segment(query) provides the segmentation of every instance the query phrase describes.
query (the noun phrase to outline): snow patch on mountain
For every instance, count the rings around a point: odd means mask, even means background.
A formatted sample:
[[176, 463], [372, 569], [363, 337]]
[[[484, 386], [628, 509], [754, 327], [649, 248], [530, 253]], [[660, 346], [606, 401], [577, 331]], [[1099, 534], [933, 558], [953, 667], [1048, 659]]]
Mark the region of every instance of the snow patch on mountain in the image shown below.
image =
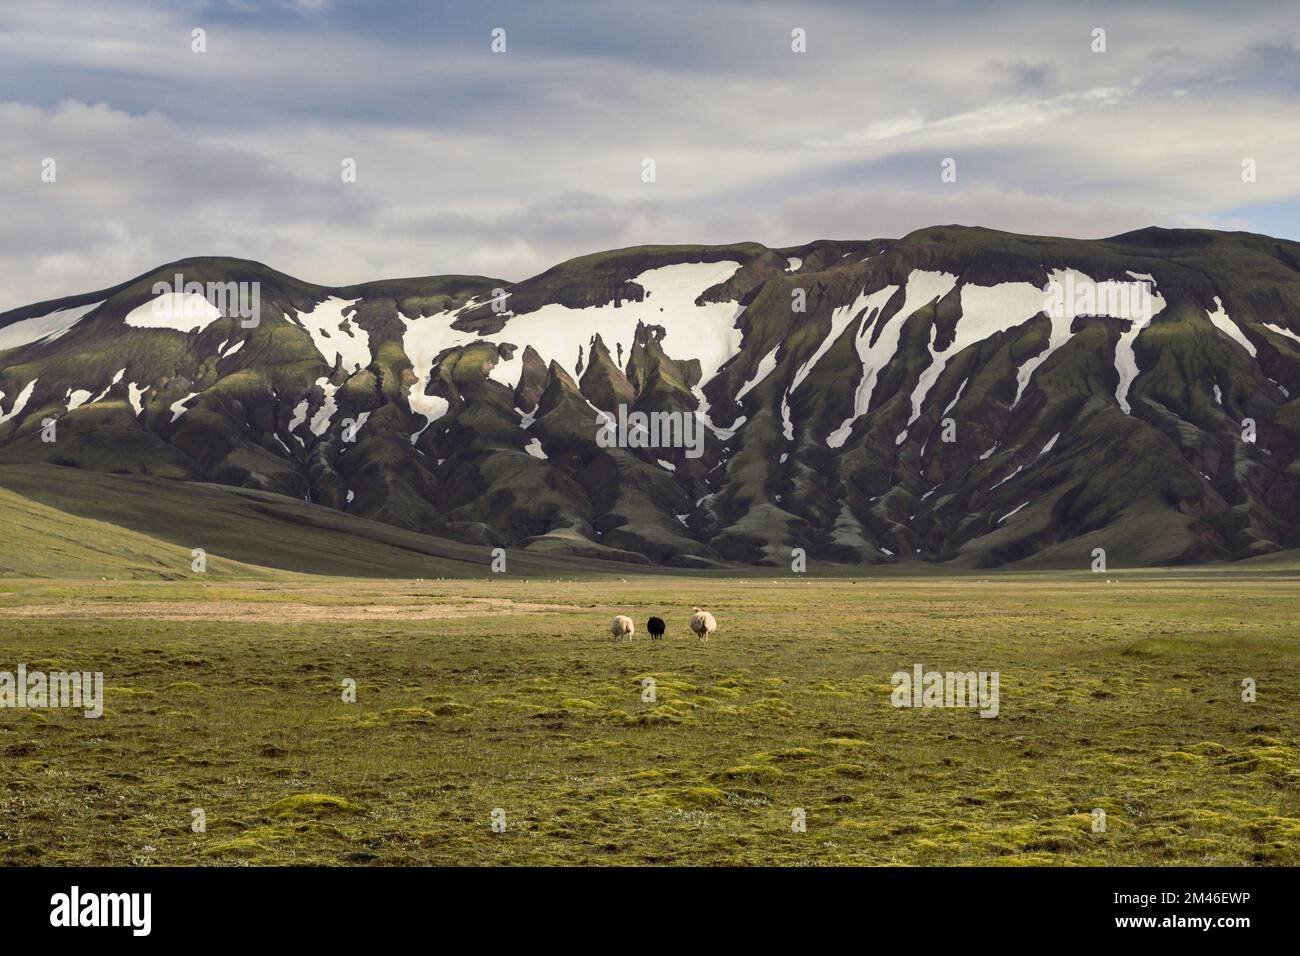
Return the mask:
[[[956, 277], [941, 273], [914, 271], [908, 278], [904, 306], [890, 318], [882, 329], [868, 333], [869, 322], [888, 302], [898, 290], [897, 286], [887, 286], [869, 294], [862, 292], [848, 309], [853, 315], [863, 312], [863, 320], [855, 344], [862, 367], [861, 377], [855, 391], [853, 413], [827, 437], [827, 446], [835, 448], [842, 447], [852, 431], [853, 426], [868, 410], [879, 374], [893, 357], [897, 349], [902, 326], [911, 312], [946, 292], [949, 277], [955, 282]], [[871, 342], [873, 333], [877, 341]], [[925, 299], [932, 291], [934, 296]]]
[[1216, 295], [1214, 302], [1216, 307], [1213, 312], [1207, 311], [1207, 316], [1217, 329], [1242, 346], [1252, 358], [1257, 356], [1257, 349], [1246, 337], [1235, 321], [1229, 316], [1220, 299]]
[[17, 417], [23, 410], [31, 398], [38, 380], [35, 378], [30, 381], [16, 397], [8, 413], [3, 411], [3, 400], [5, 396], [4, 390], [0, 390], [0, 425]]
[[[1026, 282], [1011, 282], [990, 286], [965, 286], [962, 292], [963, 320], [968, 306], [986, 319], [996, 317], [998, 326], [991, 331], [1005, 330], [1021, 324], [1041, 312], [1047, 312], [1045, 290]], [[1073, 315], [1058, 315], [1053, 318], [1047, 347], [1037, 355], [1025, 360], [1018, 372], [1017, 392], [1011, 406], [1017, 405], [1035, 370], [1070, 337], [1070, 326]], [[1061, 273], [1053, 271], [1052, 278], [1058, 278]]]
[[321, 437], [329, 427], [334, 414], [337, 410], [335, 395], [339, 386], [333, 384], [325, 377], [321, 377], [316, 380], [316, 385], [322, 389], [325, 397], [323, 403], [312, 418], [308, 429], [316, 436]]
[[331, 367], [341, 359], [343, 370], [350, 374], [367, 367], [372, 362], [368, 336], [364, 329], [345, 313], [353, 310], [360, 299], [347, 300], [331, 295], [308, 313], [296, 312], [296, 321], [310, 336], [314, 345]]
[[[1166, 302], [1162, 295], [1153, 290], [1145, 290], [1145, 278], [1136, 284], [1148, 294], [1132, 296], [1132, 289], [1126, 290], [1119, 288], [1122, 284], [1111, 281], [1097, 284], [1099, 302], [1105, 294], [1107, 302], [1130, 302], [1130, 309], [1117, 308], [1107, 311], [1123, 313], [1115, 316], [1130, 321], [1129, 329], [1120, 335], [1115, 351], [1115, 364], [1119, 377], [1116, 393], [1117, 402], [1126, 415], [1132, 411], [1127, 398], [1130, 388], [1138, 373], [1134, 348], [1137, 338], [1155, 316], [1164, 309]], [[1150, 305], [1149, 310], [1139, 306]]]
[[128, 400], [137, 418], [143, 411], [143, 395], [152, 387], [147, 385], [142, 387], [138, 386], [136, 382], [133, 381], [128, 383]]
[[744, 397], [755, 387], [767, 378], [775, 368], [777, 363], [776, 357], [780, 347], [778, 346], [770, 350], [760, 361], [753, 377], [744, 384], [737, 393], [734, 400], [739, 405]]
[[418, 440], [425, 430], [449, 411], [450, 405], [447, 400], [439, 396], [430, 396], [422, 395], [415, 397], [408, 395], [408, 401], [413, 412], [422, 415], [426, 420], [425, 425], [418, 431], [411, 435], [410, 440], [412, 445], [416, 444]]
[[428, 316], [409, 318], [399, 315], [404, 325], [403, 348], [418, 379], [407, 391], [407, 402], [411, 412], [425, 417], [425, 424], [409, 438], [413, 446], [429, 425], [446, 414], [450, 407], [449, 402], [442, 397], [425, 394], [432, 377], [435, 364], [439, 355], [448, 349], [463, 346], [479, 339], [476, 334], [453, 329], [451, 325], [460, 313], [474, 305], [473, 299], [459, 309], [441, 312]]
[[1265, 327], [1271, 331], [1300, 343], [1300, 335], [1284, 327], [1270, 323], [1264, 323]]
[[122, 367], [113, 377], [109, 385], [91, 399], [89, 404], [93, 404], [104, 398], [110, 392], [113, 387], [119, 383], [125, 374], [126, 368]]
[[701, 401], [701, 416], [718, 437], [730, 437], [735, 429], [716, 429], [708, 419], [708, 405], [702, 396], [702, 388], [741, 348], [742, 331], [735, 326], [742, 310], [735, 301], [694, 305], [702, 292], [731, 278], [741, 265], [731, 260], [714, 263], [684, 263], [648, 270], [631, 279], [647, 291], [644, 302], [603, 305], [576, 309], [551, 302], [532, 312], [511, 315], [500, 332], [484, 335], [451, 327], [460, 313], [474, 304], [426, 317], [402, 318], [405, 328], [402, 345], [419, 379], [408, 390], [408, 407], [427, 420], [421, 430], [410, 437], [413, 445], [427, 427], [450, 410], [446, 399], [425, 394], [441, 352], [479, 342], [515, 344], [511, 359], [498, 362], [488, 373], [493, 380], [515, 389], [522, 373], [524, 348], [531, 345], [545, 363], [555, 361], [578, 380], [579, 355], [589, 361], [590, 344], [598, 334], [614, 356], [629, 354], [638, 321], [666, 329], [660, 344], [667, 351], [699, 359], [703, 376], [695, 393]]
[[198, 392], [191, 392], [183, 398], [171, 404], [170, 409], [173, 414], [171, 421], [173, 424], [189, 410], [188, 403], [201, 394]]
[[306, 421], [309, 408], [309, 398], [303, 398], [294, 409], [292, 417], [287, 427], [290, 434], [292, 435], [298, 427]]
[[[871, 342], [872, 335], [859, 334], [856, 344], [862, 364], [862, 374], [854, 398], [854, 413], [827, 437], [829, 447], [841, 447], [850, 435], [854, 424], [868, 410], [880, 372], [887, 366], [896, 353], [902, 328], [907, 319], [919, 309], [945, 296], [957, 283], [957, 275], [915, 269], [910, 273], [906, 282], [904, 303], [901, 309], [890, 318], [884, 328], [874, 333], [875, 343]], [[874, 309], [882, 308], [898, 289], [893, 286], [888, 286], [868, 296], [860, 295], [851, 308], [854, 315], [863, 308]], [[861, 329], [866, 330], [867, 324], [865, 318]]]
[[957, 326], [956, 339], [923, 373], [913, 397], [913, 422], [918, 415], [926, 393], [941, 372], [947, 358], [999, 331], [1009, 330], [1043, 313], [1051, 323], [1046, 347], [1022, 363], [1017, 373], [1017, 391], [1011, 407], [1017, 406], [1037, 369], [1073, 337], [1072, 325], [1078, 316], [1099, 313], [1125, 319], [1133, 325], [1122, 337], [1115, 356], [1122, 383], [1116, 395], [1127, 412], [1125, 397], [1137, 370], [1131, 346], [1139, 333], [1165, 305], [1165, 300], [1154, 289], [1154, 279], [1149, 275], [1130, 272], [1133, 282], [1098, 281], [1074, 269], [1053, 269], [1044, 288], [1023, 282], [1002, 283], [993, 286], [963, 285], [961, 296], [962, 313]]
[[488, 375], [514, 389], [522, 372], [523, 349], [530, 344], [546, 363], [554, 360], [578, 380], [579, 354], [589, 359], [589, 343], [598, 333], [613, 356], [618, 356], [620, 344], [626, 356], [631, 349], [638, 321], [665, 328], [660, 344], [666, 353], [700, 359], [702, 375], [699, 385], [706, 385], [726, 362], [740, 352], [742, 333], [736, 326], [742, 308], [733, 300], [696, 306], [695, 301], [705, 290], [729, 280], [741, 267], [736, 260], [709, 263], [681, 263], [648, 270], [630, 279], [646, 291], [644, 302], [621, 302], [577, 309], [551, 302], [533, 311], [512, 316], [501, 331], [481, 339], [471, 335], [471, 340], [508, 342], [517, 346], [513, 358], [499, 363]]
[[104, 303], [102, 300], [88, 305], [55, 311], [43, 316], [26, 319], [0, 328], [0, 351], [11, 349], [38, 342], [45, 344], [52, 342], [64, 335], [84, 317]]
[[203, 296], [197, 293], [165, 293], [139, 306], [126, 315], [124, 325], [138, 328], [167, 329], [188, 333], [202, 331], [213, 322], [222, 317], [222, 313]]
[[698, 407], [695, 412], [697, 419], [721, 441], [728, 441], [733, 437], [738, 429], [744, 425], [747, 419], [744, 415], [734, 420], [731, 426], [725, 428], [715, 425], [711, 418], [710, 412], [711, 406], [701, 387], [697, 385], [692, 391], [698, 401]]
[[858, 311], [853, 306], [864, 297], [860, 295], [854, 303], [839, 307], [832, 312], [830, 329], [814, 352], [797, 370], [786, 394], [793, 394], [811, 373], [821, 359], [836, 343]]
[[[896, 444], [902, 444], [911, 426], [920, 417], [925, 399], [951, 358], [970, 346], [1019, 323], [1007, 321], [1031, 308], [1025, 318], [1043, 310], [1043, 292], [1029, 283], [1013, 282], [991, 286], [963, 285], [960, 292], [961, 314], [956, 325], [953, 341], [942, 351], [936, 351], [937, 325], [931, 328], [930, 363], [921, 374], [912, 394], [912, 413], [906, 425], [896, 438]], [[1053, 337], [1058, 336], [1058, 325], [1063, 325], [1064, 335], [1058, 345], [1068, 338], [1070, 322], [1053, 322]], [[1040, 361], [1054, 349], [1050, 342]]]
[[1019, 464], [1013, 472], [997, 482], [992, 487], [994, 489], [1009, 481], [1023, 471], [1024, 466]]
[[[1017, 393], [1011, 407], [1018, 405], [1035, 371], [1073, 336], [1072, 326], [1078, 315], [1086, 314], [1087, 296], [1082, 299], [1067, 293], [1076, 289], [1093, 293], [1094, 312], [1100, 312], [1130, 321], [1133, 326], [1117, 348], [1116, 359], [1122, 382], [1129, 371], [1136, 378], [1136, 361], [1131, 362], [1133, 341], [1154, 315], [1164, 308], [1165, 300], [1154, 291], [1154, 278], [1147, 274], [1128, 272], [1135, 282], [1097, 281], [1084, 273], [1071, 269], [1055, 269], [1050, 275], [1048, 284], [1043, 290], [1021, 291], [1022, 298], [1014, 309], [1013, 320], [1006, 323], [1008, 328], [1026, 321], [1039, 312], [1046, 313], [1051, 323], [1048, 344], [1043, 351], [1025, 361], [1018, 370]], [[1063, 291], [1060, 295], [1048, 296], [1054, 287]], [[1144, 303], [1153, 307], [1149, 315], [1142, 310]], [[1025, 283], [1015, 283], [1019, 286], [1035, 287]]]
[[358, 414], [349, 432], [345, 430], [346, 439], [348, 444], [355, 442], [358, 436], [372, 414], [371, 411], [365, 411]]
[[996, 523], [999, 524], [1016, 514], [1022, 509], [1030, 503], [1026, 501], [1008, 513], [997, 519]]
[[958, 389], [953, 398], [941, 413], [941, 417], [946, 416], [956, 405], [960, 400], [966, 386], [970, 380], [970, 376], [967, 376], [960, 384]]

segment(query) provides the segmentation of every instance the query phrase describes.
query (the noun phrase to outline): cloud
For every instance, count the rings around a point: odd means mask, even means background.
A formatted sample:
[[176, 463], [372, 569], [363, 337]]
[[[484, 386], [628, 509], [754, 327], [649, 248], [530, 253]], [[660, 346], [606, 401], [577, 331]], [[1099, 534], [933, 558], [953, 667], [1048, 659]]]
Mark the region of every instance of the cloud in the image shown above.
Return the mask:
[[[555, 4], [237, 0], [167, 4], [106, 0], [86, 7], [62, 2], [7, 6], [0, 14], [0, 271], [0, 309], [111, 284], [183, 255], [245, 255], [315, 282], [341, 284], [389, 276], [469, 271], [518, 280], [574, 255], [630, 244], [752, 240], [785, 247], [824, 237], [869, 238], [953, 221], [1042, 234], [1101, 236], [1147, 225], [1232, 223], [1300, 238], [1291, 210], [1300, 194], [1300, 128], [1280, 120], [1293, 112], [1300, 46], [1286, 12], [1263, 4], [1235, 6], [1230, 17], [1210, 4], [1100, 4], [1085, 19], [1063, 4], [941, 0], [912, 4], [691, 2], [636, 4], [559, 0]], [[491, 53], [489, 30], [508, 29], [508, 53]], [[1259, 164], [1258, 182], [1241, 183], [1240, 162], [1248, 156]], [[40, 183], [40, 161], [57, 159], [59, 183]], [[208, 30], [208, 54], [190, 52], [190, 30]], [[939, 162], [956, 158], [958, 183], [941, 183]], [[1108, 53], [1091, 52], [1094, 25], [1108, 30]], [[342, 159], [356, 159], [358, 182], [340, 181]], [[805, 29], [807, 53], [791, 51], [790, 32]], [[644, 158], [656, 160], [657, 181], [641, 181]]]
[[866, 236], [899, 237], [927, 225], [948, 224], [978, 225], [1006, 231], [1087, 238], [1100, 238], [1149, 225], [1155, 211], [1136, 203], [1068, 200], [985, 184], [943, 192], [925, 192], [903, 188], [840, 189], [793, 199], [783, 204], [777, 217], [779, 229], [788, 234], [833, 239], [858, 239]]
[[927, 121], [916, 113], [875, 122], [864, 129], [826, 140], [812, 140], [807, 144], [812, 148], [832, 148], [887, 143], [893, 141], [926, 139], [932, 142], [941, 136], [945, 143], [956, 145], [974, 138], [987, 139], [991, 135], [1005, 135], [1068, 118], [1083, 109], [1102, 108], [1132, 95], [1133, 89], [1110, 87], [1063, 94], [1049, 99], [1008, 100]]
[[1056, 74], [1056, 69], [1051, 63], [1045, 62], [1029, 63], [1023, 60], [1008, 62], [993, 59], [987, 67], [1003, 79], [1012, 90], [1031, 89], [1041, 89], [1052, 85]]

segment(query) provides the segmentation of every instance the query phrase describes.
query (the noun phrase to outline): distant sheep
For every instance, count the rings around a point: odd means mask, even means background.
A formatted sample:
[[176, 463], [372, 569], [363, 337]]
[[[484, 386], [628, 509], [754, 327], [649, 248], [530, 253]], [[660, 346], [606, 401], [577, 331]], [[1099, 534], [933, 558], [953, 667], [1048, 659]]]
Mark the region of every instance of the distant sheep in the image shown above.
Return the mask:
[[710, 636], [717, 628], [716, 621], [711, 613], [696, 607], [690, 622], [691, 630], [699, 637], [702, 642], [707, 642]]
[[614, 617], [610, 627], [611, 633], [616, 639], [621, 639], [625, 637], [630, 640], [634, 633], [634, 625], [632, 619], [624, 615], [619, 615]]
[[648, 633], [652, 639], [661, 639], [665, 631], [665, 623], [663, 619], [658, 617], [653, 616], [648, 619], [646, 627]]

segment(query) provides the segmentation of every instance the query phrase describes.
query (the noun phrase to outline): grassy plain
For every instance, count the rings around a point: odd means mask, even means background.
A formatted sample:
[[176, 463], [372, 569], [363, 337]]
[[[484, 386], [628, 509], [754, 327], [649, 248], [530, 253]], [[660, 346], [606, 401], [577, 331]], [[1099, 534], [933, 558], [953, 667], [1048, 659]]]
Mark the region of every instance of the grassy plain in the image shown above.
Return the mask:
[[[279, 580], [171, 581], [0, 580], [0, 669], [103, 670], [108, 690], [101, 720], [66, 711], [0, 709], [0, 864], [375, 864], [1300, 864], [1300, 651], [1294, 566], [1164, 572], [817, 579], [797, 576], [633, 577], [561, 582], [516, 576], [454, 581], [355, 580], [282, 574]], [[929, 669], [1000, 672], [1000, 717], [982, 720], [973, 710], [894, 709], [889, 675], [918, 663]], [[691, 605], [709, 606], [721, 628], [706, 646], [687, 633]], [[614, 643], [606, 627], [616, 612], [632, 615], [639, 631], [632, 643]], [[668, 619], [663, 642], [643, 635], [648, 614]], [[1257, 681], [1258, 701], [1242, 702], [1242, 679]], [[793, 809], [806, 811], [807, 832], [791, 832]], [[1093, 833], [1093, 808], [1106, 810], [1106, 832]], [[341, 683], [356, 680], [357, 702], [343, 702]], [[206, 813], [206, 833], [191, 830], [194, 808]], [[644, 678], [655, 678], [656, 701], [642, 701]], [[492, 832], [493, 809], [505, 811], [506, 832]]]

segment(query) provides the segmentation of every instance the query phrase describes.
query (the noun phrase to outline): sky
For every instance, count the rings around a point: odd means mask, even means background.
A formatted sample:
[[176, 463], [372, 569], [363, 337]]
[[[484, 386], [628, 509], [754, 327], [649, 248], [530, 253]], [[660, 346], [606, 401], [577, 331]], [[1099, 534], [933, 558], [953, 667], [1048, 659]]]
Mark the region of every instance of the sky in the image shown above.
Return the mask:
[[720, 0], [464, 0], [175, 0], [171, 2], [29, 0], [0, 6], [0, 310], [116, 284], [172, 260], [199, 255], [239, 255], [325, 286], [404, 276], [463, 273], [518, 281], [575, 255], [636, 244], [759, 242], [776, 248], [822, 239], [897, 237], [928, 225], [958, 223], [1036, 234], [1099, 238], [1150, 225], [1240, 229], [1300, 240], [1300, 20], [1281, 3], [1162, 2], [1082, 3], [915, 0], [905, 3]]

